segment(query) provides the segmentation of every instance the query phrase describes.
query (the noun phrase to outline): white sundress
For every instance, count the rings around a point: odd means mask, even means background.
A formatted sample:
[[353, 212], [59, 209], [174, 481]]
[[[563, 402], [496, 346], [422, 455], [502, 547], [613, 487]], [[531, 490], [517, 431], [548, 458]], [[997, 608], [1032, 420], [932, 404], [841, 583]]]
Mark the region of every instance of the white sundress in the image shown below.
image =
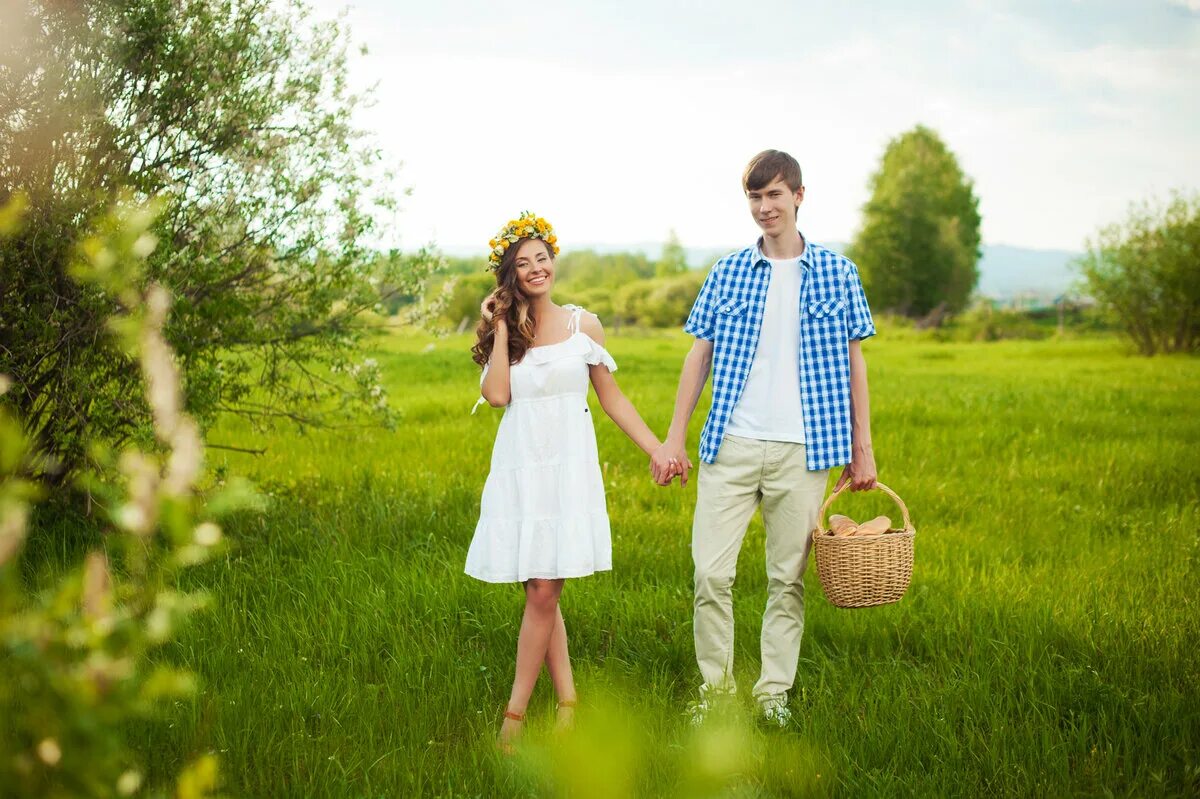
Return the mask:
[[593, 423], [587, 402], [590, 365], [603, 365], [615, 373], [617, 366], [611, 355], [578, 327], [583, 308], [567, 305], [572, 312], [568, 325], [569, 338], [561, 342], [529, 349], [521, 361], [510, 368], [511, 398], [498, 427], [488, 476], [482, 493], [480, 515], [466, 559], [465, 573], [490, 583], [522, 582], [532, 578], [546, 579], [580, 577], [611, 569], [611, 538]]

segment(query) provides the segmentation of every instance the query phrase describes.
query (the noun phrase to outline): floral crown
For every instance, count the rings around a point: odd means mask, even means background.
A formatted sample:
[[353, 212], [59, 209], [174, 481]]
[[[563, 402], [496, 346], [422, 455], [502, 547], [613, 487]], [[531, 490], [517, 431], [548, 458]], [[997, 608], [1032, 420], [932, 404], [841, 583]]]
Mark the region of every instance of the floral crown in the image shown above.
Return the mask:
[[528, 211], [523, 211], [517, 219], [510, 220], [489, 243], [489, 268], [496, 272], [499, 268], [504, 254], [510, 246], [523, 238], [538, 238], [544, 240], [551, 248], [556, 256], [559, 252], [556, 235], [548, 221]]

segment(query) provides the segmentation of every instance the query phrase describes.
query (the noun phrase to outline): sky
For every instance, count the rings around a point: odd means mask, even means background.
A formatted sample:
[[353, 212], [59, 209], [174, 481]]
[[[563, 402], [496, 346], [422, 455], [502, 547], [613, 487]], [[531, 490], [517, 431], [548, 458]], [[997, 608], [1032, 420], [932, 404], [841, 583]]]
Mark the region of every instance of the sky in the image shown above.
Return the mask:
[[[353, 0], [345, 17], [355, 43], [366, 47], [349, 62], [353, 86], [374, 86], [374, 104], [358, 117], [392, 163], [402, 162], [397, 185], [412, 189], [389, 224], [384, 244], [410, 249], [432, 241], [448, 252], [481, 251], [504, 222], [526, 208], [552, 221], [565, 248], [663, 242], [672, 230], [688, 248], [740, 248], [758, 237], [739, 182], [745, 163], [763, 148], [783, 149], [799, 159], [807, 191], [799, 226], [814, 241], [849, 242], [857, 230], [870, 179], [889, 140], [922, 123], [938, 132], [976, 185], [984, 243], [1079, 251], [1099, 227], [1122, 219], [1131, 202], [1165, 197], [1173, 189], [1200, 191], [1200, 0], [1041, 1], [955, 0], [912, 3], [742, 2], [623, 0], [524, 4], [478, 1]], [[334, 17], [347, 3], [317, 0], [317, 17]]]

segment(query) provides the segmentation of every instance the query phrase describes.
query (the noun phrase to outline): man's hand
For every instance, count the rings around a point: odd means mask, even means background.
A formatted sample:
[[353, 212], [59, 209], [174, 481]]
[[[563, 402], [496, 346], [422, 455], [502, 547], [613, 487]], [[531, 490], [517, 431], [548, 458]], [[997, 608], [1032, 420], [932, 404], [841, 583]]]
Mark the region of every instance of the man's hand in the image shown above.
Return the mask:
[[683, 445], [666, 441], [652, 454], [650, 466], [652, 476], [656, 483], [661, 486], [669, 485], [677, 475], [681, 478], [681, 485], [686, 485], [690, 471], [693, 467]]
[[872, 449], [867, 448], [854, 447], [851, 463], [844, 469], [835, 487], [835, 491], [840, 490], [849, 481], [851, 491], [860, 491], [874, 488], [877, 478], [877, 472]]

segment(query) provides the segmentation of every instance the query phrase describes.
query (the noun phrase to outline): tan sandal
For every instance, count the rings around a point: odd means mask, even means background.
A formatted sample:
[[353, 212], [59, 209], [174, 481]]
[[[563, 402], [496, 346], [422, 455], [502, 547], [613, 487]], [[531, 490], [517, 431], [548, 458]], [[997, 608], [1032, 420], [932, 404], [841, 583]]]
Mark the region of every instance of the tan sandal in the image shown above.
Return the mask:
[[[514, 742], [520, 737], [521, 727], [517, 727], [516, 730], [509, 735], [505, 736], [503, 724], [496, 744], [499, 751], [506, 756], [512, 756], [515, 752]], [[525, 713], [516, 713], [507, 709], [504, 712], [504, 719], [515, 721], [523, 724], [525, 717]]]
[[578, 704], [578, 700], [564, 700], [558, 702], [556, 709], [556, 725], [555, 730], [560, 733], [572, 731], [574, 727], [575, 716], [574, 711]]

